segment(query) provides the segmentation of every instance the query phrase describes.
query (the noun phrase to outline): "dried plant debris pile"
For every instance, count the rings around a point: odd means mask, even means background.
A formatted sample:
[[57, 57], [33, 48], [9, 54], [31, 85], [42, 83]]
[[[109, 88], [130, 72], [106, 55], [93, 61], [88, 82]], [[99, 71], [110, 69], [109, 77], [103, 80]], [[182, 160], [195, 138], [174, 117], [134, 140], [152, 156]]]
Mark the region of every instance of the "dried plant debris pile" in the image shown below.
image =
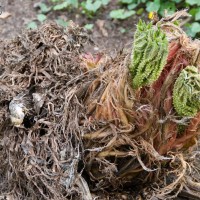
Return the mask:
[[33, 31], [29, 31], [14, 39], [3, 44], [0, 60], [0, 66], [2, 72], [0, 76], [0, 138], [1, 143], [0, 154], [0, 194], [13, 192], [15, 199], [42, 199], [62, 199], [66, 196], [79, 193], [83, 180], [77, 175], [77, 166], [83, 152], [80, 137], [81, 131], [77, 120], [85, 117], [84, 114], [84, 108], [79, 102], [78, 97], [74, 98], [76, 90], [79, 86], [76, 82], [76, 77], [82, 76], [82, 81], [87, 82], [87, 78], [80, 66], [82, 61], [80, 55], [83, 51], [85, 44], [91, 42], [83, 29], [72, 24], [66, 31], [55, 24], [44, 24], [40, 29]]
[[28, 31], [13, 40], [1, 43], [0, 68], [0, 154], [0, 194], [10, 193], [17, 199], [62, 199], [68, 198], [92, 200], [91, 191], [114, 190], [123, 190], [140, 191], [144, 199], [150, 199], [154, 197], [161, 199], [171, 198], [185, 188], [193, 195], [198, 195], [200, 178], [198, 168], [200, 160], [198, 151], [188, 151], [197, 145], [198, 141], [200, 117], [200, 76], [199, 72], [200, 62], [199, 50], [200, 46], [199, 40], [191, 41], [178, 25], [182, 17], [187, 17], [187, 13], [182, 11], [160, 20], [154, 25], [139, 21], [135, 35], [132, 53], [121, 52], [113, 59], [101, 54], [95, 56], [85, 52], [84, 47], [89, 44], [90, 40], [84, 30], [72, 23], [66, 30], [54, 24], [46, 24], [35, 31]]

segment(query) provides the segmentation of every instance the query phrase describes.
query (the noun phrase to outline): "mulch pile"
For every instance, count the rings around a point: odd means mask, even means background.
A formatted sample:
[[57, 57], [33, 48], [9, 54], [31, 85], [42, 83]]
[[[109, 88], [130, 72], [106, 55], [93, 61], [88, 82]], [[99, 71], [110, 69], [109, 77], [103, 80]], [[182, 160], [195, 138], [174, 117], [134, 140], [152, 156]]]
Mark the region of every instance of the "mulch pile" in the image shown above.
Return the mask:
[[[0, 45], [0, 161], [0, 195], [19, 199], [80, 199], [89, 200], [96, 196], [102, 199], [100, 191], [106, 191], [109, 198], [109, 191], [123, 192], [113, 198], [124, 198], [161, 199], [174, 198], [184, 189], [188, 195], [198, 197], [200, 189], [200, 175], [199, 171], [200, 157], [196, 137], [199, 133], [199, 112], [196, 118], [189, 119], [177, 117], [172, 105], [172, 96], [171, 89], [180, 71], [188, 65], [196, 65], [200, 68], [199, 41], [191, 41], [181, 29], [172, 23], [183, 16], [188, 16], [185, 12], [160, 20], [161, 27], [168, 37], [169, 43], [169, 53], [166, 66], [159, 79], [151, 86], [147, 86], [141, 89], [133, 90], [129, 68], [131, 57], [130, 52], [120, 51], [114, 58], [101, 54], [93, 55], [86, 52], [85, 47], [93, 44], [85, 30], [72, 23], [65, 29], [53, 23], [44, 24], [39, 29], [26, 31], [21, 35], [9, 41], [2, 41]], [[183, 121], [189, 123], [188, 127], [193, 127], [192, 131], [187, 129], [181, 137], [173, 132]]]

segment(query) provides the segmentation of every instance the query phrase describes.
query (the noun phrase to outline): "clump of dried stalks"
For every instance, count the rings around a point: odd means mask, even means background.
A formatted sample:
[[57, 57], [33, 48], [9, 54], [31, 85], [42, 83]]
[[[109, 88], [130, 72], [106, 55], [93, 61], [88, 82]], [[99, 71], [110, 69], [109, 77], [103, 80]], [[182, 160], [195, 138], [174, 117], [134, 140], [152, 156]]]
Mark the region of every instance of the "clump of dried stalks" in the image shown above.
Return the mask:
[[[197, 142], [196, 137], [199, 133], [199, 113], [193, 118], [178, 117], [172, 105], [172, 89], [179, 72], [188, 65], [195, 65], [199, 67], [199, 41], [191, 41], [180, 28], [174, 25], [173, 21], [185, 16], [186, 12], [180, 12], [172, 16], [159, 21], [162, 29], [166, 34], [170, 43], [167, 63], [159, 79], [150, 86], [146, 86], [137, 90], [133, 90], [129, 72], [130, 58], [130, 53], [119, 52], [116, 57], [107, 59], [106, 56], [94, 58], [89, 54], [84, 54], [84, 48], [90, 41], [86, 33], [80, 28], [73, 24], [65, 30], [54, 24], [47, 24], [35, 31], [29, 31], [11, 41], [2, 43], [0, 61], [0, 169], [0, 194], [11, 194], [17, 199], [63, 199], [67, 197], [74, 199], [92, 199], [89, 189], [98, 191], [105, 188], [112, 189], [120, 189], [143, 190], [143, 196], [147, 199], [155, 197], [160, 199], [175, 196], [185, 187], [195, 195], [199, 189], [198, 149], [188, 155], [187, 150]], [[15, 126], [11, 123], [10, 118], [9, 104], [16, 96], [27, 109], [22, 124]], [[184, 126], [184, 132], [179, 135], [177, 130], [180, 125]], [[85, 180], [82, 175], [83, 171], [85, 175]]]
[[[74, 193], [79, 194], [84, 183], [77, 173], [77, 167], [82, 155], [83, 149], [80, 135], [81, 131], [78, 123], [78, 119], [84, 117], [84, 108], [79, 102], [74, 93], [78, 87], [76, 83], [76, 78], [80, 76], [83, 80], [88, 79], [84, 76], [84, 72], [80, 67], [81, 61], [80, 55], [84, 47], [90, 40], [83, 29], [73, 24], [66, 30], [52, 23], [43, 25], [40, 29], [33, 31], [28, 31], [12, 40], [4, 43], [0, 59], [1, 61], [0, 91], [1, 95], [0, 102], [0, 135], [1, 141], [0, 146], [0, 194], [13, 193], [15, 199], [41, 199], [61, 199]], [[19, 94], [21, 95], [20, 100], [28, 110], [22, 124], [18, 127], [13, 126], [10, 121], [8, 106], [11, 100]], [[34, 96], [39, 96], [39, 101], [34, 100]]]
[[[170, 17], [163, 19], [157, 23], [165, 33], [168, 39], [169, 45], [167, 62], [159, 78], [152, 85], [133, 90], [131, 86], [131, 78], [127, 68], [130, 64], [130, 60], [129, 55], [123, 55], [119, 56], [120, 62], [115, 58], [111, 68], [105, 71], [99, 78], [94, 80], [88, 91], [89, 95], [85, 101], [88, 116], [93, 124], [99, 123], [95, 128], [85, 133], [83, 137], [86, 150], [84, 158], [86, 169], [95, 185], [95, 190], [112, 186], [115, 189], [123, 186], [140, 189], [138, 185], [149, 182], [151, 183], [154, 192], [146, 198], [156, 197], [165, 199], [174, 190], [174, 197], [182, 190], [186, 183], [186, 174], [191, 170], [190, 166], [187, 162], [187, 150], [197, 144], [197, 137], [199, 133], [200, 112], [194, 117], [183, 117], [178, 115], [174, 109], [172, 100], [174, 83], [182, 70], [189, 65], [200, 66], [199, 57], [200, 40], [192, 41], [179, 26], [174, 25], [174, 21], [178, 20], [182, 17], [187, 17], [186, 11], [181, 11]], [[199, 178], [194, 181], [193, 183], [198, 185]], [[195, 190], [197, 192], [199, 187]]]

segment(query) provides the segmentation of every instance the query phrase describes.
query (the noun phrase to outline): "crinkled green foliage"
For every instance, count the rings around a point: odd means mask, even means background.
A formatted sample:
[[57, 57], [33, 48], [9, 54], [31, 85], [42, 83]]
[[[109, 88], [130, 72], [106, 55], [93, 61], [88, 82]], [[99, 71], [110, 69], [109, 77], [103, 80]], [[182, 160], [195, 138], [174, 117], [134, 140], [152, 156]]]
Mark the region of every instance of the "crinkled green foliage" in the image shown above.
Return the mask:
[[133, 54], [132, 61], [130, 67], [130, 71], [132, 75], [133, 79], [133, 88], [137, 89], [138, 88], [143, 86], [152, 84], [155, 80], [157, 80], [161, 73], [166, 63], [168, 52], [168, 42], [166, 36], [161, 30], [160, 28], [153, 26], [152, 27], [152, 23], [147, 24], [141, 20], [140, 20], [137, 26], [137, 29], [134, 36]]
[[183, 116], [192, 117], [196, 115], [199, 110], [200, 112], [200, 75], [197, 68], [193, 66], [187, 66], [186, 68], [182, 70], [180, 74], [175, 83], [173, 90], [173, 104], [175, 109], [178, 114], [178, 115]]

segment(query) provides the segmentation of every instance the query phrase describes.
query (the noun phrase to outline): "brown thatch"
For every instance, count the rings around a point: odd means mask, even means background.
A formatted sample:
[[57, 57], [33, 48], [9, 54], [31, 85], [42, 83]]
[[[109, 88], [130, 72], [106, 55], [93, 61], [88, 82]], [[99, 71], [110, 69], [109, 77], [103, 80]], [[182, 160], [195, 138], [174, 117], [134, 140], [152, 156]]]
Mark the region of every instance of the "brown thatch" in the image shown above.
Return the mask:
[[[76, 84], [76, 78], [79, 76], [84, 78], [84, 73], [80, 66], [82, 61], [80, 57], [84, 45], [90, 41], [83, 29], [73, 24], [66, 30], [53, 23], [44, 25], [36, 31], [28, 31], [14, 39], [3, 43], [1, 58], [0, 91], [1, 95], [0, 104], [0, 136], [1, 140], [0, 157], [0, 176], [1, 180], [0, 189], [0, 194], [13, 193], [16, 199], [40, 199], [41, 197], [45, 199], [62, 199], [75, 193], [79, 194], [80, 187], [84, 187], [77, 172], [77, 167], [82, 155], [82, 143], [80, 140], [81, 131], [77, 121], [76, 117], [80, 118], [84, 117], [82, 113], [84, 108], [79, 102], [74, 93], [76, 86], [69, 90], [69, 85]], [[27, 109], [26, 114], [22, 124], [18, 127], [13, 126], [10, 121], [9, 104], [12, 100], [14, 106], [21, 104]]]

